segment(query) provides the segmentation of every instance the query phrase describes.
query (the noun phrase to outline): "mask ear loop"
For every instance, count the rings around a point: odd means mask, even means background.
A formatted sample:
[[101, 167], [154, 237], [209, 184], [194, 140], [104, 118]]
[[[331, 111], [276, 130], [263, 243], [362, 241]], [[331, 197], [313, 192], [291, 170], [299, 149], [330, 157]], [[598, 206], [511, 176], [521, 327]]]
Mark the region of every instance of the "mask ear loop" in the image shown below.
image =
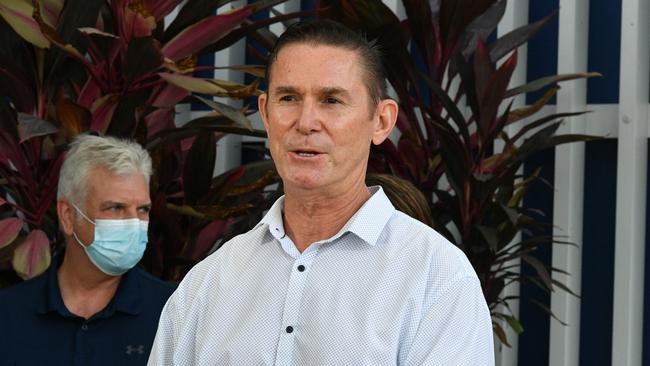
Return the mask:
[[[83, 218], [89, 222], [94, 225], [97, 225], [93, 221], [86, 216], [75, 204], [71, 202], [69, 202]], [[74, 230], [72, 232], [75, 239], [80, 246], [85, 250], [90, 244], [86, 245], [84, 245], [80, 239], [78, 237]]]
[[76, 210], [81, 216], [89, 222], [94, 225], [96, 225], [94, 221], [93, 221], [84, 214], [74, 203], [70, 202], [69, 202]]

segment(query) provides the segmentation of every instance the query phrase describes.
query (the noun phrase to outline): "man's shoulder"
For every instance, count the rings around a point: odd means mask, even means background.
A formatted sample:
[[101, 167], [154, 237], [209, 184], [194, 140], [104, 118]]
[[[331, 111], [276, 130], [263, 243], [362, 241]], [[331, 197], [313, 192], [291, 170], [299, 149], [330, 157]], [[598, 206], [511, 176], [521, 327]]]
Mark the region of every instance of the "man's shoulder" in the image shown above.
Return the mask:
[[154, 276], [143, 269], [136, 267], [132, 269], [134, 274], [138, 277], [143, 290], [154, 294], [158, 294], [162, 296], [168, 297], [176, 289], [176, 285], [172, 283], [162, 280]]
[[248, 231], [237, 235], [223, 243], [219, 248], [219, 249], [209, 255], [197, 265], [212, 266], [221, 261], [225, 257], [232, 255], [241, 255], [242, 253], [254, 250], [256, 245], [260, 244], [266, 240], [266, 235], [271, 235], [268, 231], [268, 224], [260, 223]]
[[428, 266], [433, 272], [450, 274], [455, 272], [455, 276], [475, 276], [475, 272], [464, 252], [444, 236], [429, 226], [415, 219], [400, 211], [397, 210], [387, 225], [390, 239], [399, 250], [410, 252], [424, 260], [430, 262]]
[[25, 309], [24, 304], [34, 304], [34, 302], [45, 298], [46, 294], [47, 272], [46, 272], [36, 277], [5, 288], [0, 288], [0, 308], [14, 307], [17, 309]]

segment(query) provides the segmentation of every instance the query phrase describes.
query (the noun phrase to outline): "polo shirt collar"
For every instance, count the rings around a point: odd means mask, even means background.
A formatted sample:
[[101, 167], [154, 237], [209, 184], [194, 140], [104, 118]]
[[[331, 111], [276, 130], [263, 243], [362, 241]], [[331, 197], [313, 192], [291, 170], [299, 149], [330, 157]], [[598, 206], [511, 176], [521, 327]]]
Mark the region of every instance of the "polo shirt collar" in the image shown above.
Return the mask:
[[[348, 232], [353, 233], [368, 244], [374, 246], [388, 221], [395, 211], [394, 207], [384, 192], [381, 186], [373, 186], [369, 188], [371, 196], [353, 216], [346, 223], [339, 232], [326, 241], [334, 240]], [[256, 227], [264, 224], [268, 225], [268, 229], [273, 236], [279, 239], [285, 236], [282, 214], [284, 203], [284, 196], [281, 196], [273, 205], [264, 217]]]
[[[113, 298], [105, 308], [92, 317], [108, 317], [117, 311], [134, 315], [139, 314], [142, 310], [142, 303], [139, 277], [137, 271], [141, 270], [137, 268], [133, 268], [122, 275], [118, 288]], [[66, 307], [63, 301], [58, 281], [58, 270], [63, 261], [64, 252], [62, 251], [55, 254], [51, 264], [46, 273], [45, 298], [41, 306], [37, 309], [39, 313], [43, 314], [51, 312], [57, 312], [61, 315], [67, 317], [76, 317]]]

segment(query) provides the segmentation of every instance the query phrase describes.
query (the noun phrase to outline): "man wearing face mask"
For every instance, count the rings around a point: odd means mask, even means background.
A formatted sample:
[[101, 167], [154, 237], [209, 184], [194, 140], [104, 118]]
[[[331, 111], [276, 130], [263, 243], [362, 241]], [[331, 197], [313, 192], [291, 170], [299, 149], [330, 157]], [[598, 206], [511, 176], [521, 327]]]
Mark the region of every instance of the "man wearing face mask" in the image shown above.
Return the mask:
[[173, 291], [173, 286], [153, 277], [135, 266], [141, 258], [146, 247], [150, 205], [149, 182], [152, 168], [149, 154], [136, 143], [109, 137], [81, 135], [73, 142], [61, 169], [58, 189], [57, 212], [66, 244], [64, 253], [54, 256], [50, 269], [36, 278], [0, 292], [0, 365], [141, 365], [146, 364], [162, 307]]

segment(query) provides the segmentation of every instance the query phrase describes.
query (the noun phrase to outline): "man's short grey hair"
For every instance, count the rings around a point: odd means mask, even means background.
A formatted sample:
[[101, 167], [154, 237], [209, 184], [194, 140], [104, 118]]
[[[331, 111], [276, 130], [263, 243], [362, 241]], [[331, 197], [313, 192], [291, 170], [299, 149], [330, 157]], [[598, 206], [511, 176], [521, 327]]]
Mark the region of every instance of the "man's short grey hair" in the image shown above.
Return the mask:
[[87, 191], [87, 183], [89, 171], [98, 167], [106, 168], [112, 173], [119, 176], [126, 176], [138, 173], [143, 174], [148, 185], [152, 171], [152, 163], [148, 152], [137, 143], [132, 141], [110, 137], [102, 137], [84, 134], [76, 137], [73, 141], [61, 168], [58, 186], [57, 198], [65, 197], [80, 208], [84, 208]]

